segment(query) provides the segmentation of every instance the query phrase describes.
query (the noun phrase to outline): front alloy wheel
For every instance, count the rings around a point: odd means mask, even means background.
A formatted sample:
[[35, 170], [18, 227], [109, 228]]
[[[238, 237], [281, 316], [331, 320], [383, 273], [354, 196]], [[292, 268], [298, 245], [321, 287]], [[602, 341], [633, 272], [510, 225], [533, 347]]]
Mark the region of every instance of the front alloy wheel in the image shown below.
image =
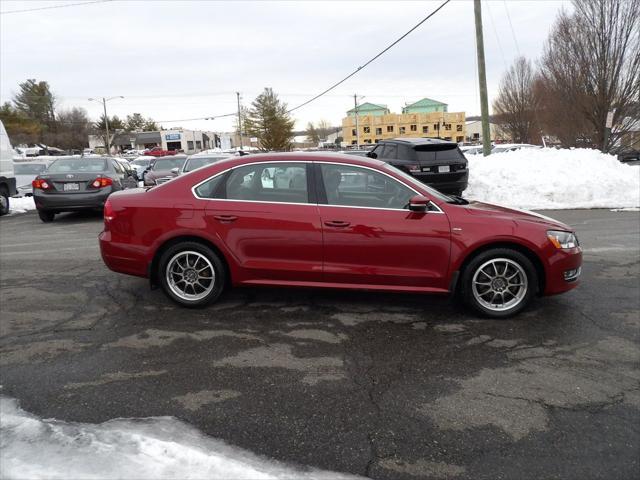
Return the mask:
[[536, 270], [530, 260], [520, 252], [508, 249], [494, 249], [480, 254], [470, 262], [463, 274], [463, 290], [465, 302], [474, 309], [487, 316], [497, 318], [504, 318], [514, 315], [526, 307], [535, 293], [537, 284]]

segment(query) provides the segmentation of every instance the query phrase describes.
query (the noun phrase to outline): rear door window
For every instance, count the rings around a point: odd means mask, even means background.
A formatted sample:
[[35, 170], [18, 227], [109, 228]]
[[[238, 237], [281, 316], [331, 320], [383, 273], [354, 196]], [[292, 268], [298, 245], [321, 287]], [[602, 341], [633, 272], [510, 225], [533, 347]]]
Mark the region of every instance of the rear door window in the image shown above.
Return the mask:
[[307, 183], [307, 167], [306, 163], [283, 162], [281, 163], [262, 163], [235, 168], [228, 177], [225, 187], [227, 199], [237, 200], [285, 203], [309, 203], [309, 197]]

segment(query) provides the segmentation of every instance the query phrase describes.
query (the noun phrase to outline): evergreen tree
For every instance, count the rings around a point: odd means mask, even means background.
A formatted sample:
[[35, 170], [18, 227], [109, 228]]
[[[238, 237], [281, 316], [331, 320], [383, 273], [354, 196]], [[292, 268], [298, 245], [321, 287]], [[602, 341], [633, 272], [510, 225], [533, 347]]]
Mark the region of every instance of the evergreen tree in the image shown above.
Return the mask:
[[260, 149], [264, 151], [284, 151], [290, 148], [293, 131], [294, 121], [287, 112], [287, 105], [279, 100], [277, 96], [270, 87], [266, 89], [255, 99], [244, 120], [244, 124], [246, 131], [250, 136], [257, 137], [260, 143]]
[[314, 125], [313, 122], [309, 122], [307, 126], [306, 134], [307, 136], [307, 142], [311, 143], [315, 145], [319, 144], [320, 140], [320, 138], [319, 134]]

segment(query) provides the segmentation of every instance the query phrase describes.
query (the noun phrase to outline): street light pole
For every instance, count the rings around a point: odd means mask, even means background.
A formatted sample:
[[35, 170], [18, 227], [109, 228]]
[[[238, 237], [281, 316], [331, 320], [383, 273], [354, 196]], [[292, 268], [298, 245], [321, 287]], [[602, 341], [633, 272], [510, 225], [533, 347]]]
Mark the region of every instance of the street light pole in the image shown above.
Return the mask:
[[[117, 98], [124, 99], [124, 96], [115, 96], [107, 98], [102, 97], [103, 109], [104, 113], [105, 125], [106, 136], [105, 143], [105, 147], [107, 151], [107, 154], [110, 154], [110, 141], [109, 128], [107, 111], [106, 106], [106, 102]], [[93, 98], [89, 98], [88, 101], [100, 101], [100, 100]]]
[[241, 108], [240, 101], [240, 92], [236, 92], [237, 97], [238, 117], [238, 126], [239, 140], [240, 148], [241, 152], [243, 150], [242, 131]]

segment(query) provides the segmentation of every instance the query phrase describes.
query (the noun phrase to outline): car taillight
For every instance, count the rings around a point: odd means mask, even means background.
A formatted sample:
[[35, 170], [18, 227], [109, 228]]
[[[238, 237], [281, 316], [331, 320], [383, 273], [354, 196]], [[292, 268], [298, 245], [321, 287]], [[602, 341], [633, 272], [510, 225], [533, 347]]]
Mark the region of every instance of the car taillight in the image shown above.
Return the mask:
[[108, 222], [110, 222], [115, 219], [116, 215], [111, 202], [109, 199], [107, 199], [104, 206], [104, 212], [103, 216], [104, 216], [105, 227], [107, 227]]
[[35, 189], [39, 189], [46, 190], [51, 188], [51, 186], [46, 180], [40, 179], [34, 179], [32, 182], [32, 187]]
[[113, 183], [112, 179], [108, 177], [98, 177], [89, 185], [93, 188], [101, 188], [112, 185]]

